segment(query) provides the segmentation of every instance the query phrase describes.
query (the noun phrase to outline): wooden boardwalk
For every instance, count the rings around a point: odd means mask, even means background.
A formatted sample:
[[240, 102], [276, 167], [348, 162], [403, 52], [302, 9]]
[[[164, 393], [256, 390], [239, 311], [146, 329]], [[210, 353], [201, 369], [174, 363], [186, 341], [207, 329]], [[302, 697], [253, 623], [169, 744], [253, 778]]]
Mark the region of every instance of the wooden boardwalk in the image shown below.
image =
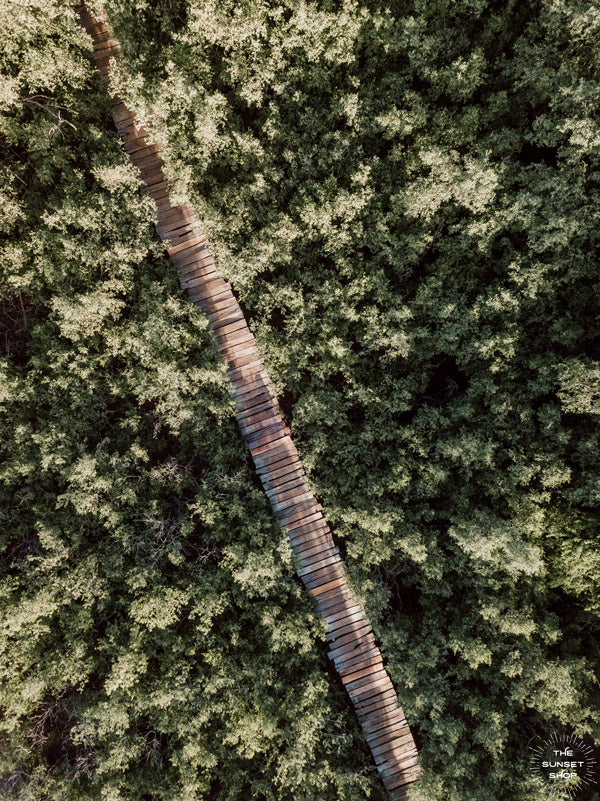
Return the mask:
[[[289, 431], [284, 422], [268, 377], [263, 368], [254, 340], [230, 286], [219, 273], [194, 211], [189, 205], [171, 206], [168, 186], [163, 175], [159, 147], [152, 143], [147, 130], [136, 126], [134, 116], [118, 96], [112, 96], [112, 113], [115, 124], [133, 164], [140, 170], [144, 192], [155, 200], [157, 212], [156, 228], [178, 270], [181, 285], [210, 320], [221, 354], [227, 365], [232, 394], [236, 401], [238, 422], [273, 510], [297, 558], [298, 574], [315, 601], [317, 610], [326, 625], [329, 655], [348, 693], [384, 784], [393, 799], [405, 799], [410, 785], [417, 780], [419, 768], [415, 743], [362, 607], [349, 585], [342, 561], [322, 512], [311, 490]], [[78, 9], [81, 22], [93, 39], [93, 57], [103, 82], [107, 85], [111, 58], [120, 56], [120, 45], [111, 35], [105, 17], [94, 20], [83, 6]]]

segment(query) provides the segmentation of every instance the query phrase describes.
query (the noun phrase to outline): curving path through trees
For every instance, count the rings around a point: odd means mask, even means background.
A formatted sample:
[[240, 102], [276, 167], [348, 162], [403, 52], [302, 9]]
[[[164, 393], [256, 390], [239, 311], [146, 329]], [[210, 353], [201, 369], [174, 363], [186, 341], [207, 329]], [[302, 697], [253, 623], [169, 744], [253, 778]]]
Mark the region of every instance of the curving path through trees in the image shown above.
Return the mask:
[[[188, 205], [171, 206], [168, 186], [163, 174], [159, 147], [151, 142], [148, 131], [136, 125], [135, 117], [118, 96], [111, 96], [112, 113], [115, 124], [133, 164], [140, 170], [144, 192], [155, 200], [157, 212], [156, 228], [178, 270], [181, 286], [186, 289], [190, 298], [209, 318], [221, 353], [228, 366], [227, 372], [237, 407], [236, 417], [275, 515], [288, 537], [298, 564], [298, 574], [315, 601], [317, 610], [326, 625], [329, 655], [348, 693], [384, 784], [394, 800], [404, 799], [419, 773], [417, 749], [368, 621], [360, 603], [350, 587], [341, 557], [310, 486], [257, 350], [255, 342], [229, 284], [220, 275], [193, 208]], [[78, 9], [81, 22], [93, 39], [93, 57], [102, 81], [108, 85], [111, 58], [120, 56], [120, 44], [111, 36], [106, 17], [93, 18], [82, 4]]]

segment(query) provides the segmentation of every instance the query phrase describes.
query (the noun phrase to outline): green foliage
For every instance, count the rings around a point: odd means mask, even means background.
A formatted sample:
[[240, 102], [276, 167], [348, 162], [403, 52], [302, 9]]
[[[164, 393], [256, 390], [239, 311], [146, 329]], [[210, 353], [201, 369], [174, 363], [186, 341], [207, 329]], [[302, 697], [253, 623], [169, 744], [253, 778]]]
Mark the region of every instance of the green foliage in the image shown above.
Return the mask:
[[597, 282], [600, 146], [598, 117], [600, 14], [593, 4], [571, 0], [497, 3], [478, 0], [427, 3], [223, 2], [191, 0], [167, 15], [158, 58], [137, 23], [138, 2], [110, 0], [111, 17], [129, 52], [116, 84], [141, 113], [156, 120], [169, 166], [203, 217], [221, 269], [231, 281], [246, 310], [310, 475], [376, 625], [405, 709], [420, 738], [425, 775], [415, 797], [424, 801], [478, 801], [540, 798], [528, 775], [526, 745], [532, 737], [567, 725], [600, 736], [598, 682], [598, 319]]
[[[593, 4], [570, 0], [361, 3], [182, 0], [109, 0], [108, 10], [127, 54], [114, 82], [141, 115], [155, 121], [170, 173], [200, 212], [222, 269], [243, 303], [303, 458], [375, 626], [408, 719], [419, 737], [424, 773], [414, 801], [540, 801], [544, 796], [529, 777], [527, 744], [561, 726], [600, 737], [598, 678], [600, 565], [598, 561], [598, 296], [600, 133], [598, 118], [600, 14]], [[1, 242], [0, 479], [1, 496], [0, 788], [27, 799], [341, 799], [385, 797], [348, 705], [326, 669], [321, 633], [243, 450], [219, 361], [204, 318], [186, 302], [151, 229], [152, 213], [112, 132], [107, 103], [85, 56], [89, 44], [66, 3], [38, 1], [0, 11]]]

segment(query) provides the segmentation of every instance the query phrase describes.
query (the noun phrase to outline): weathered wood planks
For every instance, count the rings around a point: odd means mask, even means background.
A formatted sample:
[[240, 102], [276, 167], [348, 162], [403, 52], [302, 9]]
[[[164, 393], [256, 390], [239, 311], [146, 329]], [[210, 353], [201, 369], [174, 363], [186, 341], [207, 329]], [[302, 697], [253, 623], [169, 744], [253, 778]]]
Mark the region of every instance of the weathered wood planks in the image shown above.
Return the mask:
[[[177, 269], [182, 287], [209, 318], [220, 352], [228, 367], [227, 372], [237, 409], [236, 417], [275, 515], [286, 533], [297, 560], [299, 576], [314, 599], [317, 611], [326, 624], [329, 655], [347, 691], [369, 745], [382, 780], [394, 800], [404, 799], [411, 784], [417, 780], [419, 772], [418, 757], [414, 741], [362, 606], [350, 587], [342, 560], [318, 503], [311, 490], [297, 452], [281, 414], [254, 340], [230, 286], [219, 273], [193, 208], [188, 205], [170, 205], [168, 186], [163, 174], [159, 148], [118, 96], [111, 97], [114, 122], [132, 162], [140, 171], [142, 190], [154, 199], [156, 204], [156, 229]], [[111, 59], [120, 56], [120, 45], [110, 34], [106, 16], [94, 20], [83, 5], [78, 8], [81, 22], [94, 42], [93, 57], [103, 83], [108, 85]]]

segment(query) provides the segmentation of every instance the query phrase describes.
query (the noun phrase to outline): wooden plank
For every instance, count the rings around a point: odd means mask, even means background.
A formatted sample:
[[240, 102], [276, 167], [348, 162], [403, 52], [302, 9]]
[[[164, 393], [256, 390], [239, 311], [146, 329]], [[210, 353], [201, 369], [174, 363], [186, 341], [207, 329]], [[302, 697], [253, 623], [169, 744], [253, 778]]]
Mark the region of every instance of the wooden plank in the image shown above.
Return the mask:
[[141, 181], [148, 187], [165, 180], [163, 172], [160, 168], [156, 167], [151, 169], [142, 170], [138, 168]]
[[349, 618], [356, 619], [366, 618], [361, 606], [356, 600], [354, 604], [343, 610], [337, 613], [324, 613], [323, 616], [329, 631], [329, 629], [333, 629], [339, 625], [344, 625]]
[[[266, 429], [259, 432], [255, 432], [247, 438], [247, 442], [251, 450], [254, 447], [260, 448], [267, 444], [289, 437], [289, 429], [281, 422], [266, 428]], [[274, 512], [284, 511], [274, 507]]]
[[279, 504], [278, 508], [284, 508], [280, 506], [289, 499], [296, 498], [297, 500], [298, 495], [307, 493], [312, 497], [314, 497], [308, 485], [304, 476], [300, 474], [289, 481], [276, 483], [269, 488], [263, 490], [271, 502]]
[[221, 336], [222, 335], [241, 329], [247, 329], [246, 323], [243, 316], [242, 312], [237, 310], [231, 311], [223, 310], [221, 318], [213, 322], [213, 328], [215, 332], [220, 331]]
[[280, 417], [274, 409], [271, 407], [263, 411], [238, 422], [243, 434], [249, 436], [254, 434], [259, 431], [265, 431], [269, 427], [274, 425], [285, 426]]
[[[193, 237], [195, 241], [191, 242], [189, 246], [174, 253], [171, 257], [174, 263], [178, 266], [186, 266], [195, 261], [200, 262], [213, 258], [214, 260], [214, 255], [211, 250], [207, 238], [197, 234]], [[188, 220], [192, 220], [199, 222], [193, 214], [186, 212], [182, 212]]]
[[95, 37], [94, 48], [94, 52], [101, 52], [114, 50], [121, 51], [121, 47], [119, 42], [115, 39], [106, 34], [104, 34], [101, 39], [101, 36]]
[[[249, 404], [241, 406], [240, 410], [234, 414], [240, 424], [243, 423], [251, 418], [256, 414], [274, 408], [272, 403], [270, 393], [265, 389], [260, 395], [253, 399]], [[262, 479], [264, 483], [270, 479], [265, 475]]]
[[235, 387], [238, 399], [240, 403], [248, 403], [252, 401], [254, 397], [267, 390], [271, 393], [273, 389], [268, 378], [260, 372], [253, 375], [244, 375], [231, 381]]
[[375, 646], [375, 639], [370, 624], [367, 620], [361, 625], [350, 630], [343, 635], [333, 639], [327, 639], [330, 649], [341, 648], [345, 645], [355, 644], [359, 638], [365, 638]]
[[384, 664], [380, 653], [378, 652], [373, 656], [362, 661], [360, 667], [356, 665], [350, 666], [343, 668], [338, 671], [340, 676], [343, 677], [349, 675], [351, 675], [358, 670], [366, 668], [373, 665]]
[[366, 667], [372, 664], [384, 664], [381, 655], [378, 649], [374, 649], [369, 653], [362, 655], [357, 659], [350, 660], [345, 664], [336, 666], [336, 668], [340, 676], [354, 672], [360, 668]]
[[132, 115], [129, 109], [125, 105], [121, 100], [117, 103], [113, 103], [112, 106], [111, 114], [115, 123], [126, 121], [132, 119]]
[[325, 622], [327, 634], [329, 631], [328, 619], [331, 614], [342, 614], [340, 622], [356, 620], [367, 619], [363, 609], [360, 609], [360, 613], [358, 618], [354, 618], [354, 613], [346, 610], [352, 610], [355, 606], [357, 598], [351, 597], [342, 600], [334, 601], [325, 607], [320, 612], [321, 616]]
[[[217, 343], [220, 348], [227, 349], [247, 347], [248, 343], [255, 343], [255, 338], [248, 328], [245, 327], [232, 332], [224, 331], [219, 332], [216, 336]], [[229, 313], [227, 308], [223, 313], [225, 314]]]
[[[107, 40], [111, 38], [111, 34], [107, 28], [104, 32], [100, 32], [96, 33], [93, 37], [94, 43], [100, 43]], [[90, 33], [89, 29], [87, 33]]]
[[350, 673], [346, 676], [339, 676], [345, 686], [348, 680], [354, 681], [354, 677], [361, 678], [364, 676], [368, 676], [377, 671], [380, 670], [380, 666], [377, 662], [373, 665], [368, 665], [368, 666], [355, 671], [354, 673]]
[[[357, 625], [362, 621], [368, 621], [362, 608], [354, 606], [350, 606], [350, 611], [344, 611], [338, 619], [332, 622], [330, 621], [330, 617], [325, 611], [322, 615], [326, 629], [326, 635], [335, 636], [338, 630], [342, 629], [351, 624]], [[346, 604], [347, 609], [350, 605]]]
[[[367, 707], [355, 707], [361, 726], [363, 722], [377, 720], [398, 708], [395, 691], [392, 698], [388, 693], [385, 697], [379, 697]], [[369, 743], [373, 735], [378, 733], [377, 731], [373, 733], [367, 729], [363, 728], [363, 732]], [[393, 732], [385, 731], [384, 734], [389, 740], [391, 736], [395, 734], [398, 727], [395, 722]]]
[[[243, 405], [236, 414], [236, 419], [241, 423], [253, 416], [253, 414], [272, 408], [277, 408], [273, 406], [271, 395], [266, 389], [263, 393], [254, 398], [248, 403]], [[265, 476], [261, 478], [264, 484], [269, 479]]]
[[[215, 262], [212, 256], [197, 262], [192, 261], [187, 264], [177, 265], [178, 274], [182, 283], [185, 282], [185, 288], [201, 285], [207, 275], [218, 275], [227, 286], [227, 284], [217, 271]], [[230, 296], [226, 299], [229, 300], [231, 308], [227, 309], [223, 307], [215, 311], [211, 323], [218, 320], [227, 311], [231, 312], [238, 309], [231, 302], [234, 298]], [[212, 297], [208, 296], [206, 299], [208, 300], [207, 310], [216, 300], [216, 296]], [[222, 313], [219, 316], [218, 312]]]
[[342, 565], [342, 561], [339, 555], [328, 557], [327, 556], [319, 563], [309, 565], [306, 569], [301, 568], [297, 572], [300, 577], [306, 586], [316, 587], [325, 574], [324, 571], [327, 571], [332, 580], [340, 576], [345, 575]]
[[[318, 528], [324, 528], [329, 531], [326, 521], [321, 516], [312, 521], [307, 521], [301, 525], [297, 525], [288, 528], [287, 533], [290, 539], [294, 540], [301, 536], [309, 533], [313, 531], [316, 533]], [[318, 527], [315, 526], [318, 522]]]
[[299, 463], [297, 452], [290, 441], [262, 452], [253, 454], [258, 474], [261, 475], [269, 473], [271, 469], [279, 469], [288, 464], [295, 464]]
[[339, 641], [330, 644], [330, 650], [328, 655], [330, 659], [334, 659], [351, 655], [355, 652], [376, 644], [370, 625], [360, 634], [355, 634], [349, 635]]
[[[194, 221], [179, 221], [181, 222], [168, 223], [164, 226], [157, 224], [155, 227], [162, 240], [176, 240], [181, 241], [189, 235], [197, 232], [196, 226], [198, 222]], [[162, 176], [162, 180], [164, 180], [164, 176]]]
[[[164, 211], [159, 214], [159, 222], [164, 223], [176, 218], [182, 218], [188, 220], [197, 220], [196, 216], [192, 208], [187, 204], [179, 204], [171, 207], [168, 211]], [[149, 146], [147, 150], [138, 151], [133, 157], [133, 161], [137, 164], [146, 162], [146, 160], [154, 156], [154, 152], [152, 148], [156, 149], [155, 146]], [[202, 243], [202, 247], [206, 250], [208, 248], [206, 241]], [[171, 257], [176, 264], [180, 257]]]
[[[247, 405], [239, 412], [235, 413], [235, 416], [239, 424], [241, 425], [250, 420], [256, 415], [274, 408], [270, 396], [266, 391], [263, 396], [254, 404]], [[264, 487], [266, 488], [269, 483], [269, 479], [265, 477], [262, 481]]]
[[386, 782], [388, 789], [394, 790], [400, 787], [409, 785], [417, 780], [420, 772], [420, 768], [417, 756], [411, 756], [403, 760], [396, 770], [385, 769], [379, 773], [385, 776], [388, 782]]
[[[264, 452], [261, 454], [255, 454], [255, 461], [256, 470], [260, 478], [270, 475], [270, 470], [279, 469], [284, 466], [295, 465], [298, 463], [296, 455], [289, 447], [289, 443], [285, 441], [273, 447], [271, 452]], [[261, 465], [258, 457], [264, 457], [271, 456], [271, 460]]]
[[207, 278], [204, 284], [187, 288], [188, 293], [192, 296], [197, 297], [205, 297], [210, 294], [215, 293], [221, 290], [226, 290], [228, 287], [223, 278], [218, 275], [214, 277]]
[[279, 417], [271, 409], [269, 417], [250, 426], [240, 425], [240, 429], [244, 437], [248, 443], [264, 441], [265, 438], [274, 438], [286, 436], [289, 431]]
[[[204, 298], [200, 298], [193, 300], [203, 311], [207, 315], [216, 302], [223, 301], [231, 297], [231, 289], [229, 286], [218, 293]], [[213, 332], [218, 323], [222, 328], [222, 325], [229, 324], [235, 321], [239, 314], [234, 305], [228, 310], [223, 310], [219, 312], [219, 319], [217, 320], [215, 315], [211, 321]]]
[[[190, 257], [186, 262], [179, 263], [175, 265], [181, 282], [185, 282], [191, 285], [197, 279], [201, 280], [208, 274], [216, 272], [216, 267], [214, 259], [210, 256], [202, 259]], [[225, 307], [222, 302], [220, 307], [212, 307], [213, 317], [218, 320], [218, 312], [225, 312]], [[233, 295], [227, 299], [231, 302], [234, 300]], [[217, 273], [221, 279], [220, 273]], [[213, 302], [216, 302], [216, 297]]]
[[338, 571], [332, 570], [325, 570], [320, 572], [317, 578], [312, 580], [310, 577], [302, 577], [302, 582], [309, 593], [316, 591], [318, 592], [320, 588], [325, 587], [340, 586], [346, 583], [347, 579], [346, 576]]
[[408, 733], [401, 737], [397, 737], [379, 745], [375, 745], [369, 740], [369, 746], [377, 764], [401, 759], [405, 756], [409, 756], [416, 753], [412, 735], [409, 730]]
[[176, 255], [173, 260], [178, 268], [186, 267], [189, 274], [193, 274], [194, 269], [202, 270], [208, 264], [215, 264], [215, 259], [209, 248], [208, 243], [205, 241]]
[[388, 768], [378, 769], [379, 774], [387, 788], [391, 793], [393, 797], [396, 797], [396, 791], [407, 788], [418, 779], [420, 771], [417, 760], [413, 758], [412, 762], [408, 761], [396, 770], [392, 771]]
[[346, 581], [342, 589], [334, 588], [323, 593], [317, 600], [317, 607], [320, 614], [322, 610], [341, 604], [346, 601], [353, 600], [354, 602], [354, 595]]
[[[268, 397], [255, 404], [243, 409], [235, 414], [236, 419], [240, 427], [256, 425], [269, 417], [280, 420], [282, 419], [277, 410], [270, 401]], [[253, 339], [247, 341], [253, 342]]]
[[[206, 297], [191, 298], [192, 301], [206, 314], [208, 310], [216, 300], [224, 298], [231, 294], [231, 288], [228, 287], [217, 294]], [[228, 320], [223, 321], [223, 324], [227, 324], [233, 322], [235, 318], [232, 311]], [[212, 325], [214, 330], [216, 323]]]
[[389, 688], [393, 688], [385, 669], [382, 665], [376, 670], [371, 672], [364, 676], [345, 683], [345, 685], [349, 695], [356, 696], [364, 689], [383, 679], [387, 680]]
[[[369, 735], [369, 742], [375, 747], [386, 743], [391, 742], [392, 738], [390, 738], [389, 734], [383, 734], [381, 735]], [[407, 733], [410, 734], [410, 729], [407, 723], [398, 727], [394, 734], [394, 738], [403, 738]]]
[[298, 569], [297, 573], [301, 578], [311, 576], [314, 574], [320, 573], [324, 568], [342, 564], [342, 560], [339, 553], [332, 553], [334, 554], [325, 556], [317, 561], [312, 562]]
[[243, 355], [233, 355], [230, 357], [225, 359], [229, 367], [237, 367], [246, 365], [254, 363], [260, 358], [258, 353], [255, 348], [250, 353]]
[[[271, 504], [276, 511], [282, 510], [295, 503], [302, 500], [306, 500], [314, 497], [312, 492], [305, 482], [301, 483], [300, 488], [296, 487], [287, 491], [279, 492], [271, 495]], [[285, 426], [280, 417], [280, 426]]]
[[242, 329], [247, 330], [246, 324], [241, 313], [233, 313], [226, 316], [219, 322], [218, 327], [221, 331], [222, 334], [228, 333]]
[[355, 660], [360, 660], [364, 657], [372, 656], [377, 650], [372, 637], [365, 637], [363, 641], [355, 641], [345, 646], [340, 646], [339, 649], [334, 649], [338, 653], [329, 652], [328, 657], [336, 663], [336, 667], [341, 667], [347, 665]]
[[216, 270], [214, 266], [209, 266], [201, 275], [196, 272], [193, 277], [189, 277], [185, 273], [180, 276], [180, 284], [183, 289], [188, 290], [205, 287], [210, 280], [218, 279], [222, 280]]
[[152, 199], [157, 203], [162, 200], [169, 197], [168, 192], [168, 184], [164, 180], [161, 184], [154, 185], [149, 187], [143, 184], [140, 187], [141, 192]]
[[145, 176], [141, 179], [145, 186], [149, 190], [155, 188], [161, 188], [166, 187], [165, 179], [163, 175], [159, 173], [155, 174], [157, 175], [151, 177]]
[[[143, 173], [154, 169], [158, 169], [162, 170], [165, 165], [164, 159], [157, 155], [157, 149], [149, 145], [150, 150], [140, 150], [136, 151], [130, 155], [131, 160], [136, 167]], [[172, 208], [174, 217], [176, 213], [185, 217], [185, 213], [179, 205]], [[160, 222], [167, 222], [167, 220], [160, 219]]]
[[[183, 273], [180, 278], [181, 287], [189, 292], [193, 290], [198, 293], [206, 289], [207, 296], [211, 298], [214, 287], [219, 286], [224, 292], [224, 287], [223, 280], [213, 266], [208, 268], [202, 275], [195, 274], [194, 278], [190, 278]], [[216, 281], [218, 284], [211, 284], [210, 281]]]
[[373, 737], [380, 735], [386, 736], [388, 740], [395, 735], [397, 730], [405, 721], [397, 704], [395, 696], [391, 697], [393, 690], [387, 692], [384, 697], [376, 697], [368, 707], [356, 707], [361, 727], [368, 741], [372, 741]]
[[[288, 492], [301, 483], [309, 489], [309, 485], [306, 474], [300, 465], [291, 465], [291, 469], [277, 476], [273, 476], [270, 472], [263, 482], [266, 495], [273, 495], [277, 493]], [[278, 409], [275, 407], [274, 411], [280, 419], [283, 419], [280, 414]]]
[[[257, 380], [244, 382], [245, 381], [232, 382], [239, 415], [250, 410], [255, 406], [259, 405], [267, 401], [272, 404], [272, 400], [273, 396], [270, 387], [264, 383], [261, 379], [255, 379]], [[254, 385], [254, 389], [248, 389], [250, 385]]]
[[[238, 421], [239, 428], [245, 436], [253, 435], [271, 425], [278, 423], [283, 426], [285, 425], [275, 408], [274, 410], [270, 404], [266, 403], [256, 408], [256, 413]], [[273, 490], [266, 490], [265, 493], [270, 499]]]
[[395, 697], [395, 691], [386, 672], [381, 665], [380, 668], [383, 672], [383, 677], [374, 674], [368, 678], [370, 682], [360, 687], [348, 690], [348, 694], [352, 699], [355, 706], [360, 707], [364, 710], [380, 701], [384, 701], [388, 697]]
[[247, 366], [244, 368], [238, 368], [234, 370], [228, 370], [227, 374], [231, 381], [235, 381], [242, 378], [246, 378], [251, 376], [255, 377], [262, 376], [266, 378], [262, 365], [259, 361], [256, 365]]
[[[135, 153], [139, 149], [143, 149], [149, 146], [150, 141], [144, 134], [136, 137], [130, 138], [123, 142], [123, 147], [130, 156]], [[128, 116], [126, 119], [131, 122], [131, 116], [128, 111]], [[124, 118], [123, 122], [125, 122]]]
[[347, 581], [342, 561], [338, 557], [337, 560], [316, 569], [308, 573], [300, 575], [305, 587], [310, 588], [316, 587], [322, 584], [340, 577]]
[[319, 563], [326, 560], [330, 563], [340, 558], [340, 553], [332, 538], [329, 539], [313, 547], [305, 549], [299, 548], [294, 549], [294, 553], [296, 554], [298, 567], [302, 569], [306, 567], [313, 566], [317, 567]]
[[364, 664], [366, 660], [376, 658], [379, 653], [378, 649], [368, 642], [365, 646], [356, 649], [355, 651], [340, 655], [334, 661], [336, 669], [339, 672], [344, 669]]
[[[154, 145], [149, 144], [143, 149], [139, 149], [130, 154], [130, 160], [143, 176], [152, 174], [159, 171], [163, 174], [164, 161], [156, 156], [156, 152], [153, 152], [153, 148], [156, 149]], [[171, 207], [170, 212], [170, 219], [172, 219], [178, 214], [184, 214], [176, 207]], [[168, 220], [162, 218], [166, 212], [162, 212], [158, 217], [157, 222], [165, 224]]]
[[398, 709], [397, 696], [393, 688], [382, 693], [378, 693], [371, 697], [365, 702], [355, 704], [358, 713], [366, 715], [371, 714], [376, 711], [380, 714], [394, 709]]
[[158, 224], [155, 226], [160, 237], [164, 240], [168, 239], [170, 240], [195, 231], [194, 224], [193, 222], [184, 222], [180, 221], [173, 223], [168, 223], [164, 226]]
[[364, 616], [360, 616], [358, 619], [349, 621], [348, 624], [337, 629], [329, 630], [326, 633], [326, 640], [331, 643], [341, 644], [344, 638], [361, 634], [366, 630], [372, 631], [370, 623]]
[[346, 584], [342, 591], [338, 591], [330, 596], [318, 600], [317, 605], [317, 612], [321, 615], [325, 621], [329, 615], [345, 612], [349, 607], [357, 603], [356, 598], [346, 582]]
[[[411, 754], [413, 749], [416, 750], [413, 737], [407, 724], [397, 726], [393, 733], [385, 732], [382, 734], [365, 734], [369, 747], [374, 755], [376, 765], [380, 762], [389, 760], [389, 754], [397, 752], [396, 759], [401, 759], [400, 755]], [[396, 751], [391, 750], [395, 747]]]
[[292, 548], [301, 553], [306, 552], [318, 546], [331, 546], [335, 543], [324, 519], [319, 518], [307, 524], [309, 529], [303, 533], [297, 534], [287, 532], [288, 539]]
[[92, 56], [97, 67], [100, 68], [108, 66], [112, 58], [116, 58], [117, 53], [113, 51], [110, 47], [104, 50], [101, 49], [92, 51]]
[[396, 737], [379, 745], [374, 745], [369, 741], [369, 745], [375, 759], [375, 761], [396, 759], [407, 753], [407, 749], [412, 750], [414, 741], [410, 731], [402, 737]]
[[412, 773], [418, 761], [418, 755], [414, 745], [411, 749], [406, 748], [395, 751], [390, 751], [384, 756], [377, 755], [376, 763], [378, 772], [390, 778], [401, 773], [406, 777], [407, 772]]
[[315, 597], [319, 597], [322, 593], [330, 589], [342, 586], [346, 583], [346, 578], [340, 578], [322, 585], [309, 589], [310, 594]]
[[380, 712], [376, 715], [374, 715], [372, 721], [360, 722], [364, 732], [369, 734], [374, 733], [392, 732], [400, 725], [406, 722], [402, 710], [399, 709], [394, 712], [385, 715]]
[[[212, 325], [220, 321], [223, 317], [236, 313], [241, 313], [241, 310], [232, 292], [208, 300], [205, 304], [205, 312], [209, 319]], [[228, 336], [223, 334], [214, 328], [214, 334], [217, 341], [222, 337]], [[230, 387], [233, 392], [237, 389], [237, 385], [233, 382], [229, 382]]]
[[[195, 218], [185, 216], [181, 213], [172, 214], [169, 212], [162, 211], [157, 216], [155, 223], [155, 228], [162, 239], [171, 239], [175, 237], [183, 238], [196, 233], [198, 222]], [[146, 174], [155, 174], [159, 171], [153, 168], [147, 171], [141, 170], [142, 179], [145, 180]], [[168, 219], [162, 218], [168, 214]], [[160, 173], [162, 177], [164, 181], [164, 174]]]
[[202, 244], [207, 242], [207, 237], [203, 234], [197, 234], [177, 245], [167, 248], [169, 255], [172, 257], [183, 252], [191, 247]]
[[253, 458], [262, 456], [272, 451], [277, 448], [287, 448], [291, 450], [293, 446], [289, 437], [282, 443], [266, 443], [260, 446], [256, 445], [250, 448]]
[[325, 617], [326, 615], [333, 614], [344, 611], [350, 604], [356, 604], [356, 597], [351, 593], [350, 589], [346, 586], [345, 589], [345, 593], [336, 595], [330, 598], [326, 598], [318, 602], [317, 607], [318, 612]]
[[389, 793], [393, 801], [408, 801], [409, 797], [410, 786], [398, 788], [394, 790], [390, 790]]
[[327, 550], [339, 553], [339, 549], [335, 545], [334, 541], [329, 531], [325, 528], [320, 530], [324, 533], [320, 536], [313, 534], [307, 534], [293, 540], [290, 540], [290, 544], [294, 551], [298, 556], [302, 563], [314, 561], [314, 556]]
[[417, 765], [413, 767], [407, 764], [406, 768], [400, 770], [396, 773], [385, 772], [384, 775], [389, 780], [385, 783], [389, 790], [394, 790], [402, 786], [408, 785], [416, 781], [419, 775], [420, 771]]
[[306, 474], [302, 466], [299, 463], [295, 465], [283, 466], [282, 468], [271, 471], [268, 475], [263, 477], [262, 480], [265, 490], [270, 489], [276, 486], [281, 482], [284, 484], [289, 482], [298, 477], [307, 478]]

